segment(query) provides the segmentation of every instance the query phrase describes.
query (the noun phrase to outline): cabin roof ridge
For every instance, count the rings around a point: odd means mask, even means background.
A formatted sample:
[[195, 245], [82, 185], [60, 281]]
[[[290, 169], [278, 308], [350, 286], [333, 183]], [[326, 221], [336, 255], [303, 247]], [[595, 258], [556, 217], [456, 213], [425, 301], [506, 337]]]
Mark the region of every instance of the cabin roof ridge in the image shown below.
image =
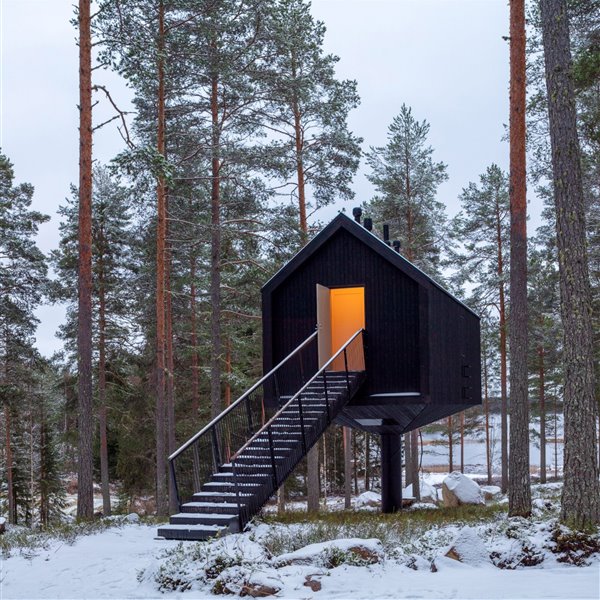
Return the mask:
[[362, 225], [344, 213], [340, 211], [335, 217], [273, 275], [261, 288], [262, 292], [272, 292], [290, 275], [315, 253], [340, 229], [346, 230], [408, 276], [421, 285], [432, 285], [440, 290], [475, 316], [480, 318], [476, 312], [421, 269], [387, 244], [373, 232], [368, 230]]

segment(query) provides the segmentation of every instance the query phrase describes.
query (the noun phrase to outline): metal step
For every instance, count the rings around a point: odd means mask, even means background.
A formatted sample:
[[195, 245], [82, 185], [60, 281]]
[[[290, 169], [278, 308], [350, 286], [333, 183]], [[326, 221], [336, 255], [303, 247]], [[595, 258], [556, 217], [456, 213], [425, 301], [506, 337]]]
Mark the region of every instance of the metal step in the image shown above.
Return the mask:
[[227, 502], [216, 502], [199, 501], [195, 502], [188, 502], [183, 504], [180, 509], [182, 513], [214, 513], [234, 515], [238, 515], [238, 507], [237, 503]]
[[[202, 491], [193, 494], [191, 502], [228, 503], [228, 502], [237, 504], [238, 496], [235, 492], [227, 491]], [[252, 497], [252, 493], [240, 493], [239, 498], [242, 502], [244, 498]]]
[[195, 525], [183, 524], [175, 525], [175, 523], [158, 527], [158, 536], [174, 540], [185, 540], [204, 541], [216, 537], [220, 537], [232, 532], [228, 526]]
[[202, 513], [178, 513], [170, 517], [170, 524], [175, 525], [199, 525], [228, 527], [232, 532], [239, 531], [239, 520], [237, 514]]

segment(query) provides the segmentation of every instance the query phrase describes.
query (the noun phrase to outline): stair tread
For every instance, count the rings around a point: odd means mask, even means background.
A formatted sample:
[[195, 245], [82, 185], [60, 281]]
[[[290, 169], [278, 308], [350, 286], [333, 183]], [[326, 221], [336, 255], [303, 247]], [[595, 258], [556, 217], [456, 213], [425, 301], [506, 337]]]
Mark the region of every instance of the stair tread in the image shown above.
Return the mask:
[[[182, 507], [201, 508], [229, 508], [238, 507], [238, 503], [218, 502], [191, 501], [183, 504]], [[242, 503], [241, 506], [245, 506]]]
[[199, 531], [207, 530], [212, 531], [218, 531], [227, 530], [229, 527], [220, 525], [190, 524], [167, 524], [159, 527], [158, 530], [159, 532], [164, 529]]
[[182, 518], [199, 520], [204, 519], [209, 519], [227, 521], [235, 520], [237, 517], [237, 515], [226, 514], [220, 513], [178, 513], [171, 516], [170, 518]]

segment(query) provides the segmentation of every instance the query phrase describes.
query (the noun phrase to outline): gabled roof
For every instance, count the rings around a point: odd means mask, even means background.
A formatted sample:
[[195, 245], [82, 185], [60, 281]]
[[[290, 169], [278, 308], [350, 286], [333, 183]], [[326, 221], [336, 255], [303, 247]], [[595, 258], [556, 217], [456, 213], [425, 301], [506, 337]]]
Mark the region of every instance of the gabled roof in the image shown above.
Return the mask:
[[262, 287], [263, 292], [271, 293], [298, 268], [311, 257], [332, 237], [341, 229], [346, 231], [368, 246], [383, 258], [421, 285], [427, 287], [431, 285], [439, 289], [470, 312], [477, 316], [475, 312], [449, 292], [443, 287], [370, 231], [343, 213], [339, 213], [336, 217], [296, 254], [274, 275]]

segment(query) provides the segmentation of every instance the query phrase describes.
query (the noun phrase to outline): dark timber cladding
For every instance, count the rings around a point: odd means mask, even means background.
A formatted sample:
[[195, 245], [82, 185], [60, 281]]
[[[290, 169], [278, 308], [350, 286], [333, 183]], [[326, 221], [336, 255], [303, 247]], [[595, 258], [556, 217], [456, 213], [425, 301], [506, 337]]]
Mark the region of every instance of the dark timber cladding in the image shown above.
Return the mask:
[[271, 279], [263, 288], [264, 368], [266, 373], [315, 330], [317, 315], [316, 284], [332, 289], [342, 287], [364, 287], [366, 379], [359, 392], [343, 410], [337, 421], [349, 426], [380, 433], [398, 434], [429, 423], [481, 402], [479, 327], [478, 316], [381, 240], [348, 217], [341, 213]]

